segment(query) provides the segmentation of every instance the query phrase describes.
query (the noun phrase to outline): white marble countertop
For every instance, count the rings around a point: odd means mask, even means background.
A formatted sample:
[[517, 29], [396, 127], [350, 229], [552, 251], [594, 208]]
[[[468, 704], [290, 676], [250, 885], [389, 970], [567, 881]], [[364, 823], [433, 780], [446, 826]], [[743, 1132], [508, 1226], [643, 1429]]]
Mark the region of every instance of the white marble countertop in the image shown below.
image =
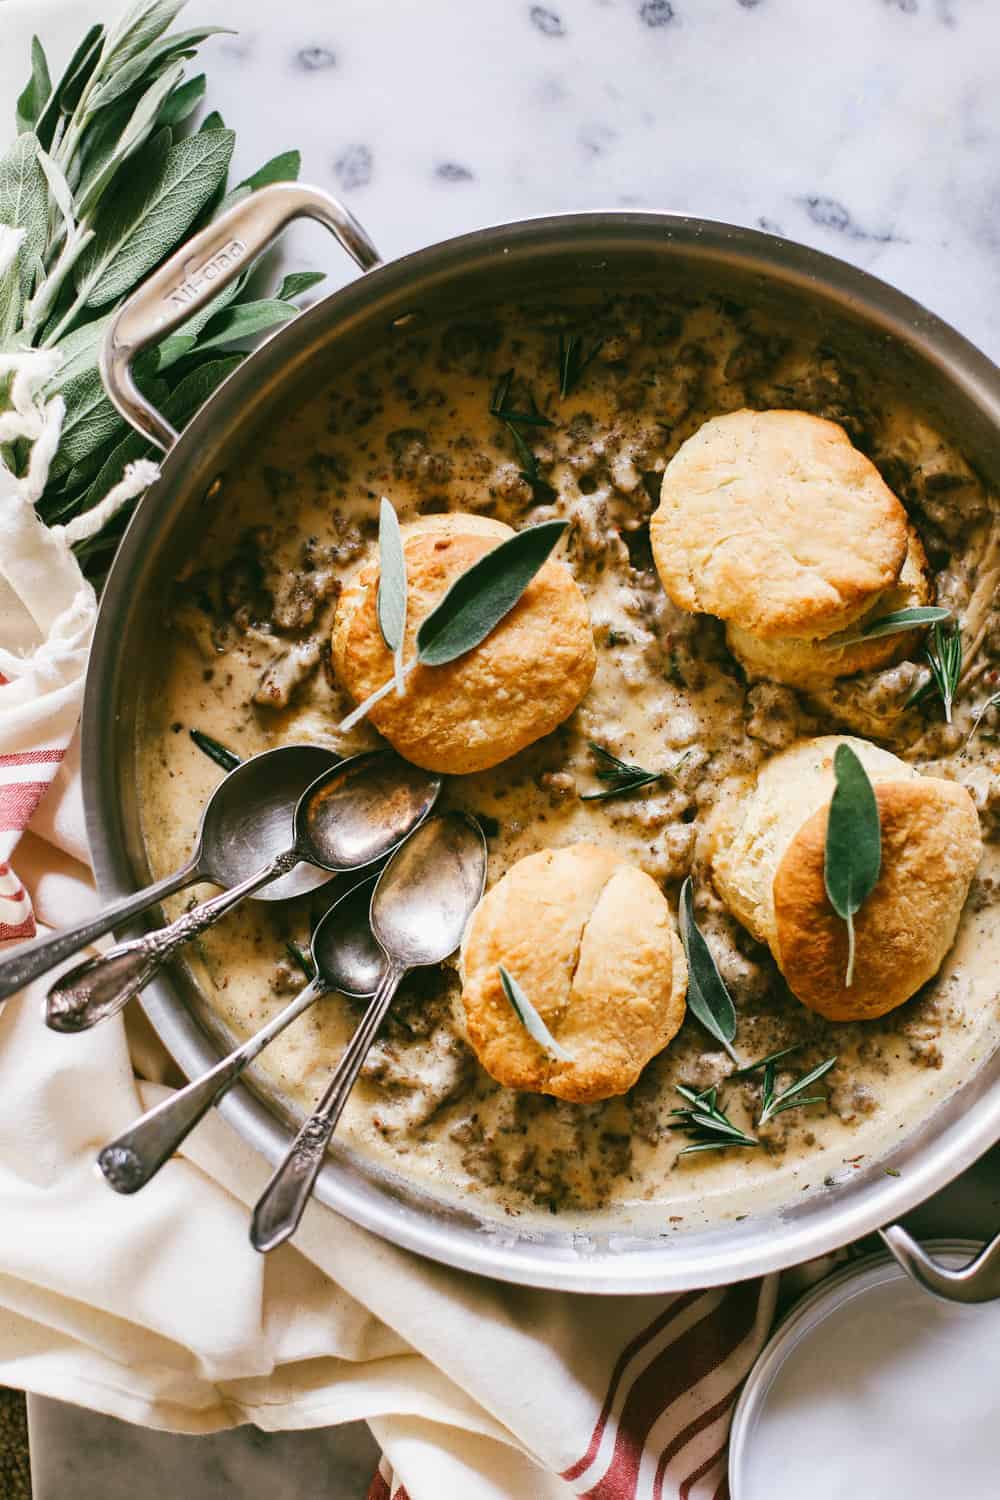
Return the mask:
[[[754, 0], [327, 0], [191, 0], [184, 22], [232, 25], [239, 34], [207, 42], [201, 60], [209, 75], [209, 101], [238, 132], [236, 170], [251, 170], [282, 149], [301, 148], [304, 178], [341, 195], [388, 258], [481, 225], [552, 212], [603, 207], [680, 210], [773, 230], [847, 259], [907, 291], [956, 326], [994, 358], [1000, 358], [1000, 301], [995, 292], [1000, 254], [1000, 97], [995, 68], [1000, 28], [995, 0]], [[0, 101], [5, 118], [24, 79], [31, 31], [66, 42], [115, 8], [115, 0], [4, 0]], [[73, 1457], [96, 1436], [83, 1412], [67, 1423], [34, 1404], [33, 1429], [48, 1436], [38, 1463], [37, 1500], [63, 1495], [68, 1473], [78, 1500], [109, 1493], [107, 1472], [93, 1490]], [[279, 1492], [237, 1455], [222, 1484], [218, 1458], [200, 1446], [189, 1479], [172, 1468], [172, 1490], [192, 1497]], [[294, 230], [294, 263], [329, 270], [334, 286], [351, 279], [351, 266], [319, 227]], [[302, 1485], [285, 1465], [282, 1495], [316, 1494], [312, 1450], [302, 1449]], [[346, 1468], [323, 1487], [324, 1498], [359, 1493]], [[127, 1444], [121, 1454], [130, 1494], [139, 1462]]]

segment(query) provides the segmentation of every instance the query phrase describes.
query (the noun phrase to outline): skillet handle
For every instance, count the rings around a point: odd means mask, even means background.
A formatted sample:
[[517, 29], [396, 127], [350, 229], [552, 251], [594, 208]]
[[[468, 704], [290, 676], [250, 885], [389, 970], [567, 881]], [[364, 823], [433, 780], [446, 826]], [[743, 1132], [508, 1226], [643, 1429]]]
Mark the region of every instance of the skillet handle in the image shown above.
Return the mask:
[[935, 1261], [901, 1225], [895, 1224], [880, 1230], [881, 1238], [903, 1270], [920, 1286], [937, 1296], [951, 1302], [969, 1304], [989, 1301], [1000, 1298], [1000, 1233], [963, 1267], [954, 1269], [946, 1267]]
[[319, 189], [296, 183], [268, 185], [242, 200], [184, 244], [126, 301], [111, 323], [103, 341], [100, 358], [102, 380], [110, 400], [129, 423], [166, 452], [177, 441], [178, 433], [138, 390], [130, 366], [143, 349], [162, 340], [218, 294], [296, 218], [315, 218], [330, 230], [363, 271], [380, 263], [378, 252], [355, 217], [333, 197]]

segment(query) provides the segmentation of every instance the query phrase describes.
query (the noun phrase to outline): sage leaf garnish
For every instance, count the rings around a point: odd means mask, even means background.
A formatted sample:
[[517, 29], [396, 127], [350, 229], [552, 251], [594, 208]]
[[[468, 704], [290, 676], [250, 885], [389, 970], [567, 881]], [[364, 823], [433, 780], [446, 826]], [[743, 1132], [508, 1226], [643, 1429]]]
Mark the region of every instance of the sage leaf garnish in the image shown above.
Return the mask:
[[855, 954], [854, 917], [877, 882], [881, 867], [881, 828], [877, 802], [872, 784], [862, 763], [849, 745], [839, 744], [834, 757], [835, 788], [829, 810], [825, 843], [824, 876], [827, 895], [834, 910], [848, 925], [848, 960], [844, 984], [849, 989], [853, 981]]
[[580, 800], [605, 800], [622, 795], [626, 795], [648, 785], [661, 781], [668, 772], [650, 772], [639, 766], [625, 762], [606, 748], [592, 741], [587, 741], [597, 764], [595, 774], [600, 781], [608, 783], [605, 789], [595, 792], [581, 794]]
[[680, 895], [680, 933], [689, 969], [688, 1004], [697, 1019], [722, 1046], [734, 1061], [738, 1061], [731, 1045], [736, 1033], [737, 1024], [735, 1007], [708, 945], [694, 920], [692, 880], [689, 876], [683, 884]]
[[242, 763], [241, 758], [218, 741], [201, 730], [194, 728], [189, 731], [190, 738], [199, 749], [228, 773]]
[[[432, 611], [423, 619], [416, 636], [417, 654], [402, 668], [404, 681], [417, 665], [440, 666], [457, 659], [481, 643], [514, 607], [561, 537], [567, 523], [559, 519], [523, 529], [488, 552], [457, 577]], [[353, 710], [337, 727], [342, 734], [348, 732], [398, 685], [395, 675]]]
[[762, 1091], [762, 1107], [756, 1123], [758, 1128], [784, 1111], [826, 1101], [826, 1095], [808, 1095], [804, 1092], [831, 1070], [838, 1060], [836, 1056], [830, 1058], [797, 1079], [778, 1095], [774, 1091], [776, 1057], [783, 1055], [779, 1053], [766, 1061]]
[[559, 333], [559, 397], [564, 398], [571, 393], [588, 367], [599, 353], [605, 342], [603, 338], [597, 339], [585, 355], [583, 351], [583, 340], [580, 334], [567, 335]]
[[670, 1111], [675, 1121], [669, 1128], [683, 1130], [692, 1141], [679, 1152], [679, 1156], [733, 1147], [753, 1148], [760, 1145], [758, 1140], [732, 1123], [717, 1102], [717, 1090], [715, 1086], [698, 1092], [684, 1085], [676, 1085], [676, 1092], [687, 1101], [689, 1107]]
[[574, 1055], [561, 1046], [552, 1035], [539, 1014], [518, 982], [503, 965], [498, 965], [498, 972], [503, 990], [520, 1023], [545, 1053], [556, 1061], [573, 1062]]
[[380, 501], [379, 546], [380, 569], [377, 602], [377, 614], [380, 631], [386, 647], [393, 655], [397, 693], [402, 694], [405, 689], [402, 653], [405, 641], [407, 610], [407, 580], [405, 556], [398, 516], [391, 502], [385, 496]]
[[417, 634], [418, 658], [422, 664], [432, 666], [443, 665], [463, 655], [481, 643], [515, 606], [564, 533], [567, 523], [563, 520], [552, 520], [521, 530], [481, 557], [456, 579], [431, 613], [423, 620]]
[[934, 606], [921, 606], [897, 610], [875, 619], [870, 622], [853, 636], [828, 638], [826, 644], [840, 648], [920, 628], [953, 620], [952, 612], [946, 608]]
[[1000, 691], [987, 699], [975, 714], [966, 744], [969, 744], [979, 729], [982, 721], [989, 710], [1000, 707]]

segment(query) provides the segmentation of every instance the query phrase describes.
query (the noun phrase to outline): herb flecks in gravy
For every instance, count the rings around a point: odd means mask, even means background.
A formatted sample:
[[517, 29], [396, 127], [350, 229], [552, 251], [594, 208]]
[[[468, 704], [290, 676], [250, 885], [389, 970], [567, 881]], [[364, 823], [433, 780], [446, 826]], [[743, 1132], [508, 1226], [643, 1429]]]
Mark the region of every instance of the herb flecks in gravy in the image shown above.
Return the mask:
[[[201, 728], [244, 757], [274, 744], [311, 740], [351, 753], [375, 742], [367, 724], [340, 738], [334, 728], [353, 706], [334, 678], [327, 639], [339, 589], [377, 537], [379, 496], [390, 495], [403, 523], [419, 513], [473, 510], [521, 528], [560, 516], [570, 522], [563, 552], [588, 600], [600, 663], [582, 707], [558, 731], [492, 771], [449, 781], [444, 802], [477, 813], [489, 835], [492, 882], [523, 854], [580, 840], [610, 844], [663, 884], [675, 909], [682, 880], [695, 874], [696, 915], [738, 1009], [737, 1053], [746, 1060], [795, 1046], [795, 1074], [804, 1075], [835, 1053], [838, 1063], [823, 1080], [830, 1102], [780, 1113], [758, 1129], [761, 1149], [678, 1156], [676, 1085], [700, 1094], [727, 1081], [724, 1109], [735, 1129], [752, 1132], [761, 1108], [761, 1076], [745, 1075], [692, 1017], [626, 1096], [588, 1107], [501, 1089], [480, 1070], [454, 1024], [459, 985], [454, 965], [411, 978], [395, 1005], [342, 1125], [342, 1140], [390, 1170], [488, 1213], [542, 1214], [580, 1221], [591, 1211], [688, 1223], [726, 1217], [840, 1177], [885, 1149], [992, 1050], [997, 1021], [992, 966], [975, 960], [999, 888], [992, 846], [972, 890], [958, 947], [937, 978], [899, 1011], [866, 1025], [830, 1024], [790, 998], [768, 954], [725, 912], [702, 873], [698, 839], [722, 783], [803, 736], [844, 730], [875, 738], [922, 769], [964, 780], [976, 798], [987, 838], [996, 837], [1000, 790], [992, 717], [969, 739], [975, 712], [998, 687], [1000, 616], [992, 608], [989, 497], [962, 455], [918, 413], [831, 350], [723, 300], [684, 301], [637, 295], [612, 301], [510, 306], [413, 333], [273, 419], [240, 472], [231, 469], [219, 511], [173, 592], [165, 667], [147, 693], [143, 756], [144, 822], [152, 866], [158, 874], [181, 862], [218, 769], [173, 725]], [[938, 601], [962, 618], [977, 654], [947, 724], [938, 699], [903, 708], [927, 669], [913, 661], [806, 697], [783, 685], [745, 683], [714, 620], [678, 612], [665, 597], [651, 564], [647, 526], [666, 461], [705, 419], [741, 407], [797, 407], [841, 422], [911, 511], [935, 569]], [[322, 893], [278, 909], [251, 902], [203, 938], [195, 967], [212, 1006], [240, 1037], [264, 1022], [303, 981], [287, 945], [305, 945]], [[304, 1107], [318, 1096], [359, 1012], [334, 995], [281, 1037], [261, 1059], [269, 1083]], [[595, 743], [630, 765], [669, 773], [626, 795], [593, 801]], [[509, 370], [502, 407], [550, 420], [513, 427], [529, 440], [532, 466], [524, 465], [494, 399]], [[586, 353], [564, 380], [567, 340]]]

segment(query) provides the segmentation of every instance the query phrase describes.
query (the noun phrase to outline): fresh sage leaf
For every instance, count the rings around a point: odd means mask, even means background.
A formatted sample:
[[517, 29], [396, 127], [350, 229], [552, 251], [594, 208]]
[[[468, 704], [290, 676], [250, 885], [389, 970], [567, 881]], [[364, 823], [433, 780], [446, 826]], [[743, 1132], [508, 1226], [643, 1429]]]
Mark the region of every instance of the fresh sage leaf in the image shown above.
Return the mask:
[[164, 405], [165, 413], [175, 426], [181, 427], [194, 415], [218, 386], [243, 362], [244, 354], [234, 353], [204, 362], [186, 374], [173, 390]]
[[31, 45], [32, 75], [16, 103], [16, 128], [18, 134], [33, 130], [52, 92], [51, 81], [44, 49], [37, 36], [33, 36]]
[[159, 75], [164, 67], [193, 55], [200, 44], [210, 36], [223, 33], [226, 28], [210, 27], [160, 37], [157, 41], [123, 65], [115, 68], [93, 92], [88, 101], [88, 113], [94, 115], [117, 101], [147, 80]]
[[380, 505], [379, 534], [379, 551], [380, 567], [377, 600], [377, 614], [379, 626], [386, 648], [392, 653], [397, 693], [402, 694], [405, 689], [405, 679], [403, 673], [403, 650], [405, 642], [407, 613], [407, 579], [405, 553], [398, 517], [393, 504], [383, 496]]
[[175, 128], [186, 121], [198, 106], [206, 94], [206, 78], [204, 74], [200, 74], [174, 88], [163, 102], [156, 117], [156, 126], [168, 126]]
[[[117, 182], [117, 174], [145, 145], [156, 129], [160, 107], [183, 76], [183, 65], [179, 66], [156, 79], [134, 104], [127, 99], [120, 110], [114, 108], [107, 110], [87, 133], [87, 144], [77, 195], [78, 217], [87, 219], [93, 214], [113, 179], [117, 188], [126, 194], [130, 191], [128, 182]], [[164, 149], [170, 141], [163, 136]]]
[[877, 882], [881, 867], [881, 832], [879, 812], [874, 790], [865, 768], [852, 748], [843, 742], [837, 748], [834, 758], [835, 788], [829, 810], [825, 846], [824, 875], [827, 894], [834, 911], [848, 926], [848, 960], [844, 987], [852, 986], [855, 960], [854, 917]]
[[[117, 201], [77, 266], [76, 281], [79, 299], [87, 306], [99, 307], [129, 291], [176, 245], [225, 176], [236, 139], [231, 131], [217, 131], [192, 136], [163, 151], [155, 136], [148, 146], [142, 160], [143, 174], [150, 164], [156, 174], [152, 184], [146, 184], [140, 196]], [[140, 186], [142, 180], [132, 168]]]
[[61, 117], [72, 113], [86, 84], [95, 70], [101, 51], [105, 33], [102, 25], [96, 23], [89, 30], [74, 52], [58, 84], [51, 91], [36, 126], [36, 135], [45, 149], [50, 150]]
[[463, 655], [481, 643], [515, 606], [562, 536], [567, 523], [557, 519], [522, 530], [487, 553], [456, 579], [438, 604], [423, 620], [417, 634], [418, 660], [426, 666], [443, 665]]
[[692, 882], [689, 876], [683, 884], [680, 895], [680, 933], [688, 964], [688, 1005], [697, 1019], [714, 1038], [720, 1042], [731, 1058], [737, 1060], [731, 1044], [736, 1034], [737, 1024], [735, 1007], [709, 947], [694, 919]]
[[58, 346], [64, 362], [43, 388], [47, 397], [61, 390], [71, 379], [88, 370], [97, 370], [99, 351], [105, 333], [115, 313], [110, 312], [77, 327], [61, 339]]
[[324, 272], [293, 272], [285, 276], [276, 294], [280, 300], [290, 300], [327, 279]]
[[562, 1062], [574, 1062], [574, 1055], [561, 1046], [548, 1029], [540, 1015], [518, 982], [503, 965], [498, 965], [498, 972], [505, 995], [522, 1026], [545, 1053], [554, 1060]]
[[190, 738], [199, 749], [227, 772], [242, 764], [241, 757], [201, 730], [192, 727], [189, 732]]
[[38, 157], [39, 140], [31, 131], [20, 134], [0, 161], [0, 223], [26, 230], [18, 259], [21, 298], [25, 301], [30, 297], [34, 272], [34, 257], [44, 257], [48, 232], [48, 185]]
[[277, 298], [269, 298], [234, 305], [223, 311], [206, 326], [204, 336], [198, 340], [199, 350], [205, 350], [230, 343], [235, 340], [254, 336], [268, 329], [297, 316], [299, 309]]
[[894, 611], [872, 621], [853, 636], [829, 638], [827, 644], [841, 648], [943, 622], [953, 618], [950, 610], [933, 606], [921, 606]]
[[106, 74], [119, 69], [150, 47], [170, 26], [184, 7], [186, 0], [138, 0], [120, 18], [108, 33], [101, 57], [101, 72]]
[[68, 472], [76, 464], [113, 439], [126, 425], [106, 395], [98, 371], [91, 368], [67, 381], [62, 390], [66, 411], [58, 450], [50, 469], [50, 475], [53, 480]]
[[199, 133], [210, 133], [217, 130], [221, 130], [225, 128], [223, 118], [218, 110], [214, 110], [204, 118], [199, 127]]

